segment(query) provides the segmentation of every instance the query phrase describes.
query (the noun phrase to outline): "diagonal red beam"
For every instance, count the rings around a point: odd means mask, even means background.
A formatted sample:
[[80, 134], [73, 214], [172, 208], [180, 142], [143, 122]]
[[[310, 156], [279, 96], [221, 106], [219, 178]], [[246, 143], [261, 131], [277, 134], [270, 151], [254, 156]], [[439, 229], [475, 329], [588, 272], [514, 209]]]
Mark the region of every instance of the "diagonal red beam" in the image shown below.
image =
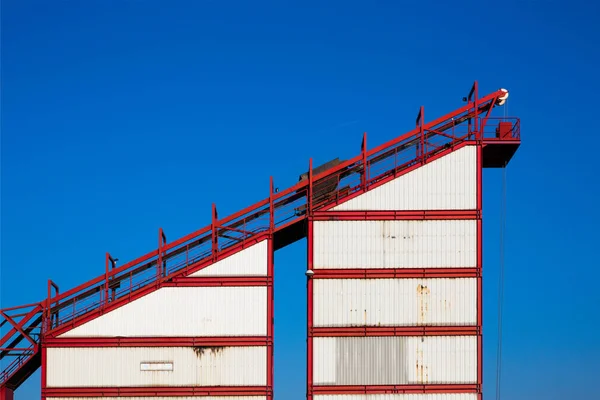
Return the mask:
[[12, 336], [18, 332], [20, 333], [29, 341], [34, 345], [37, 345], [22, 329], [25, 324], [34, 316], [39, 312], [42, 311], [42, 307], [39, 304], [17, 323], [5, 313], [1, 310], [0, 313], [13, 327], [0, 341], [0, 347], [4, 346]]

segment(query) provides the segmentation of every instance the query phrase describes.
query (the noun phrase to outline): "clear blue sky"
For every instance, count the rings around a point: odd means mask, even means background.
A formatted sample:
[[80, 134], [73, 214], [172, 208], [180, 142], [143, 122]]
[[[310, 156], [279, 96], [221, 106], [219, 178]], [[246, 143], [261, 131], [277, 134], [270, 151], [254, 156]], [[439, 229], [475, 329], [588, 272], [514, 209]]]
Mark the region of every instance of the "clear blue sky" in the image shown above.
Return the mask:
[[[2, 253], [1, 298], [3, 307], [42, 300], [48, 277], [67, 289], [103, 273], [105, 250], [127, 261], [155, 248], [157, 229], [162, 225], [171, 240], [209, 223], [212, 201], [224, 216], [267, 196], [269, 174], [280, 188], [293, 184], [312, 156], [318, 162], [358, 154], [362, 132], [368, 131], [370, 145], [380, 144], [413, 127], [419, 105], [424, 105], [429, 119], [458, 107], [473, 81], [479, 79], [483, 93], [502, 87], [510, 89], [509, 112], [522, 118], [523, 144], [508, 168], [508, 220], [505, 300], [503, 398], [517, 400], [598, 397], [600, 346], [596, 332], [600, 329], [600, 263], [598, 259], [599, 189], [596, 123], [588, 120], [598, 114], [599, 58], [598, 3], [590, 1], [404, 2], [274, 2], [110, 0], [2, 1]], [[303, 400], [305, 391], [305, 241], [276, 253], [276, 397], [281, 400]], [[500, 181], [500, 171], [485, 171], [485, 393], [490, 400], [494, 394]], [[39, 372], [17, 392], [21, 399], [39, 399]]]

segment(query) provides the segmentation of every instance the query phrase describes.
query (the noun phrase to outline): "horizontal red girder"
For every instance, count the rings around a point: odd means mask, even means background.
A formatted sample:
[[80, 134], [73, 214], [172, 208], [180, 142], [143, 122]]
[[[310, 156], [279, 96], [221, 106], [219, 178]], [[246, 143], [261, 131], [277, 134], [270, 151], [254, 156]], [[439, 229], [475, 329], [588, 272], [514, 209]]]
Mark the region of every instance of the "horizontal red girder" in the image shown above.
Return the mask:
[[216, 276], [214, 277], [190, 277], [174, 278], [171, 282], [167, 282], [162, 285], [166, 287], [220, 287], [243, 286], [267, 286], [273, 283], [273, 279], [266, 276], [250, 276], [238, 277]]
[[477, 268], [389, 268], [385, 269], [381, 268], [375, 269], [319, 269], [314, 266], [312, 279], [369, 279], [402, 278], [474, 278], [480, 276], [480, 270]]
[[207, 347], [218, 347], [267, 346], [272, 344], [272, 340], [265, 336], [233, 336], [231, 337], [108, 337], [104, 338], [100, 337], [72, 338], [47, 338], [44, 342], [44, 346], [49, 348], [56, 347], [157, 347], [192, 347], [196, 346]]
[[321, 386], [312, 386], [312, 394], [365, 394], [418, 393], [478, 393], [480, 388], [477, 384], [433, 384], [413, 385], [367, 385]]
[[363, 326], [361, 327], [312, 327], [308, 334], [314, 337], [363, 337], [386, 336], [461, 336], [476, 335], [482, 330], [476, 326], [387, 326]]
[[85, 397], [105, 397], [114, 396], [127, 397], [146, 396], [150, 397], [155, 396], [266, 396], [272, 392], [272, 389], [265, 386], [208, 386], [204, 387], [104, 387], [75, 387], [47, 388], [42, 390], [42, 396], [49, 397], [66, 397], [70, 396]]
[[476, 210], [433, 210], [411, 211], [402, 211], [390, 210], [388, 211], [316, 211], [311, 218], [315, 221], [328, 221], [332, 220], [336, 221], [359, 220], [462, 220], [477, 219], [480, 213]]

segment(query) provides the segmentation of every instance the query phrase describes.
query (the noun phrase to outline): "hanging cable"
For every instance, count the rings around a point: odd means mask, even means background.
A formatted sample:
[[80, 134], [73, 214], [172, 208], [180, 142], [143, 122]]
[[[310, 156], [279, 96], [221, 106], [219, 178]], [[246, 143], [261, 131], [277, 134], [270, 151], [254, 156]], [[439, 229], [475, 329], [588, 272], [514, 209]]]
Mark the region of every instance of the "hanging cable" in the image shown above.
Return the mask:
[[506, 197], [507, 187], [506, 164], [502, 167], [502, 188], [500, 210], [500, 229], [499, 252], [500, 256], [499, 269], [498, 294], [498, 335], [497, 354], [496, 377], [496, 400], [500, 400], [501, 396], [502, 357], [503, 302], [504, 294], [504, 272], [505, 256], [504, 251], [505, 243], [506, 221]]

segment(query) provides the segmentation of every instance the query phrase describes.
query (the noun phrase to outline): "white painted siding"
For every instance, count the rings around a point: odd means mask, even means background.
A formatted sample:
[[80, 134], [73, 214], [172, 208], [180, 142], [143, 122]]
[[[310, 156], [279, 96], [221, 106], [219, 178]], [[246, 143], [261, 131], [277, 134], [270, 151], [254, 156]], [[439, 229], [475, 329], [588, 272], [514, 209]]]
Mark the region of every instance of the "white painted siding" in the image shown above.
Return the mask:
[[426, 210], [476, 209], [476, 146], [467, 146], [460, 149], [400, 177], [365, 193], [333, 208], [334, 210]]
[[152, 397], [59, 397], [61, 398], [53, 397], [47, 397], [46, 400], [266, 400], [266, 396], [216, 396], [202, 396], [188, 397], [190, 396], [178, 397], [150, 396]]
[[361, 394], [315, 395], [313, 400], [478, 400], [478, 394], [464, 393], [449, 393], [447, 394]]
[[476, 267], [476, 220], [428, 220], [426, 221], [315, 221], [314, 226], [314, 268], [348, 269], [353, 268], [427, 268], [450, 267]]
[[313, 281], [314, 311], [314, 326], [332, 327], [343, 326], [404, 326], [427, 325], [476, 325], [477, 317], [477, 280], [473, 278], [446, 279], [318, 279]]
[[252, 246], [215, 263], [201, 270], [189, 275], [190, 277], [211, 276], [267, 276], [267, 256], [268, 252], [267, 239]]
[[313, 368], [315, 385], [382, 385], [405, 384], [446, 384], [475, 383], [477, 379], [477, 336], [431, 336], [429, 337], [318, 337], [313, 339]]
[[168, 287], [160, 289], [97, 318], [61, 335], [60, 337], [169, 337], [216, 336], [266, 336], [267, 315], [267, 287]]
[[[228, 347], [203, 349], [190, 347], [156, 347], [134, 348], [122, 347], [124, 348], [47, 348], [47, 387], [130, 387], [153, 386], [222, 386], [235, 385], [262, 386], [266, 385], [266, 347]], [[173, 361], [174, 371], [140, 371], [140, 363], [150, 361]]]

